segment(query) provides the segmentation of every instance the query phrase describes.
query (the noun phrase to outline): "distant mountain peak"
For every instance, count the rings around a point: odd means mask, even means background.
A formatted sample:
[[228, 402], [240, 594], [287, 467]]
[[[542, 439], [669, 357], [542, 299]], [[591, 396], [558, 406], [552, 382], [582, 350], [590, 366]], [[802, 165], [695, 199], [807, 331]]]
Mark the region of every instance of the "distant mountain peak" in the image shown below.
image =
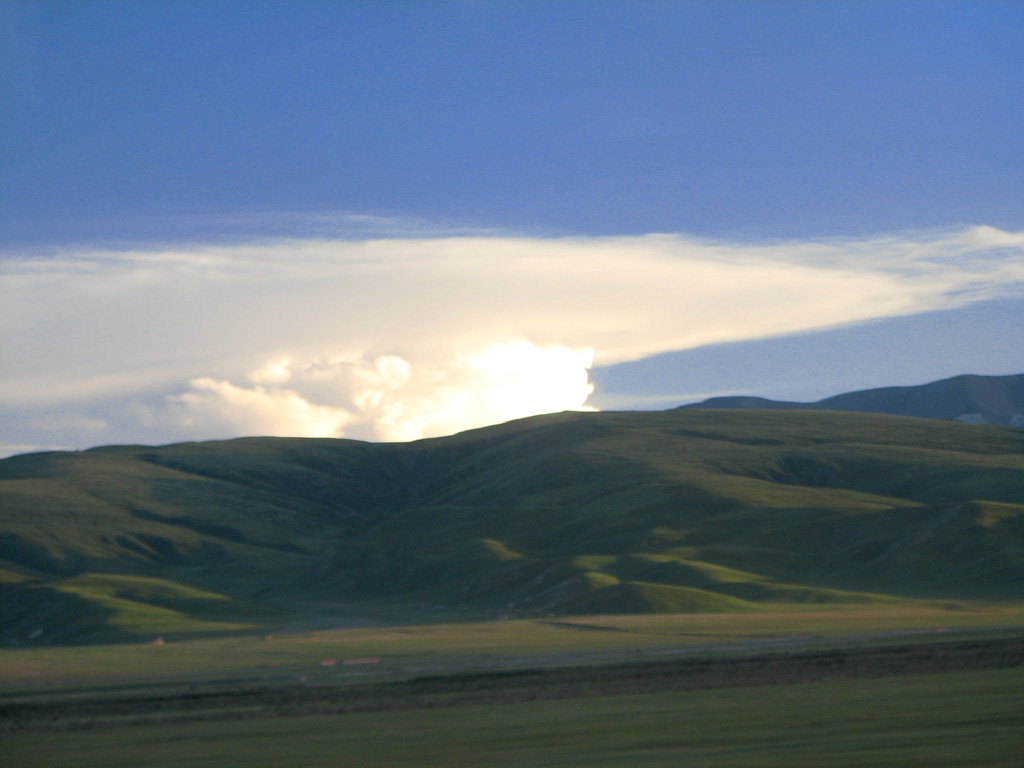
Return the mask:
[[718, 397], [680, 407], [709, 409], [828, 410], [875, 413], [1019, 427], [1024, 426], [1024, 374], [1002, 376], [962, 375], [917, 386], [888, 387], [849, 392], [809, 403], [778, 401], [752, 396]]

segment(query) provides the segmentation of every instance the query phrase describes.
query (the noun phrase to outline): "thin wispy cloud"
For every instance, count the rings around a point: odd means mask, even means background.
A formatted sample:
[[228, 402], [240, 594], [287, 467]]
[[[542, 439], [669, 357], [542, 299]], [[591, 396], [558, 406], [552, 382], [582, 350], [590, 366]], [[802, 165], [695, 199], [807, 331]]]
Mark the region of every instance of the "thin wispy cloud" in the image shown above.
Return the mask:
[[[1024, 233], [977, 227], [933, 233], [860, 239], [743, 243], [703, 240], [665, 233], [636, 237], [551, 239], [495, 236], [392, 238], [362, 240], [307, 238], [251, 244], [127, 250], [79, 250], [43, 256], [9, 254], [0, 274], [4, 300], [0, 402], [13, 409], [78, 413], [109, 428], [66, 433], [62, 444], [124, 439], [136, 424], [165, 439], [261, 434], [332, 436], [403, 440], [446, 433], [539, 412], [583, 408], [591, 391], [587, 369], [672, 350], [807, 331], [958, 306], [995, 297], [1024, 295]], [[40, 444], [43, 430], [9, 442]]]

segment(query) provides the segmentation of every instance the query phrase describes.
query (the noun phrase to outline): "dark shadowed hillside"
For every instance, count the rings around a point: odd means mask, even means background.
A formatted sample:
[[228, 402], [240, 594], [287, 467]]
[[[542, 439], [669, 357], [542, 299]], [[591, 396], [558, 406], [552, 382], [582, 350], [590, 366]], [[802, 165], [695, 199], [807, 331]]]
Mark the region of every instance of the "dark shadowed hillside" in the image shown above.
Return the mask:
[[155, 447], [128, 446], [16, 456], [0, 462], [0, 641], [7, 643], [59, 642], [235, 631], [370, 619], [416, 619], [645, 611], [708, 612], [765, 611], [796, 604], [853, 605], [923, 599], [1024, 600], [1024, 430], [857, 413], [678, 409], [660, 413], [565, 413], [531, 418], [448, 437], [403, 444], [371, 444], [344, 440], [261, 438]]
[[811, 403], [777, 401], [755, 397], [719, 397], [682, 407], [690, 408], [791, 410], [797, 409], [865, 412], [1013, 426], [1024, 426], [1024, 374], [1006, 376], [986, 376], [964, 375], [919, 386], [882, 388], [846, 393]]

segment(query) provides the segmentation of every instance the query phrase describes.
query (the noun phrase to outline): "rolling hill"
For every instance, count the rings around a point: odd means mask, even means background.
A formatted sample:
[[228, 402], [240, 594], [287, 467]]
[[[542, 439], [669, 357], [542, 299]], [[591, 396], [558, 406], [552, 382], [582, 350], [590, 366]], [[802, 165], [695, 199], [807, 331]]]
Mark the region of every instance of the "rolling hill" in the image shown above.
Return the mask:
[[1024, 374], [1005, 376], [964, 375], [918, 386], [882, 388], [845, 393], [812, 403], [791, 402], [744, 396], [716, 397], [683, 408], [798, 410], [826, 410], [875, 413], [962, 421], [972, 423], [1024, 426]]
[[120, 640], [376, 620], [415, 620], [663, 611], [710, 612], [768, 611], [795, 605], [857, 605], [919, 600], [1024, 601], [1024, 430], [862, 413], [679, 409], [665, 412], [552, 414], [414, 443], [378, 444], [326, 439], [254, 438], [163, 446], [123, 446], [15, 456], [0, 462], [0, 642], [11, 644]]

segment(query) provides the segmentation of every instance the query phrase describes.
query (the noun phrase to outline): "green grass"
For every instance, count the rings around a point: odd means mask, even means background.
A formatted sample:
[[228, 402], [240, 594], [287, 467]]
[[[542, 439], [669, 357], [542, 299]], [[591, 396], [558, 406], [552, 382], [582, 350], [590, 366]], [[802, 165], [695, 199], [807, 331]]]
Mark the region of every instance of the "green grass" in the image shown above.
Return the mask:
[[[258, 438], [156, 447], [129, 446], [18, 456], [0, 461], [0, 643], [95, 641], [171, 632], [233, 631], [244, 623], [264, 632], [283, 626], [346, 619], [416, 622], [634, 611], [779, 611], [796, 604], [867, 605], [930, 600], [1013, 601], [1024, 598], [1024, 430], [854, 413], [683, 410], [658, 413], [555, 414], [410, 444], [367, 444], [352, 441]], [[113, 578], [160, 579], [165, 592], [109, 587]], [[191, 588], [227, 599], [184, 597]]]
[[520, 553], [510, 550], [503, 542], [493, 539], [484, 539], [483, 543], [489, 552], [495, 556], [499, 560], [504, 562], [521, 559], [525, 556]]
[[525, 661], [554, 655], [566, 663], [581, 655], [680, 651], [702, 648], [717, 652], [775, 641], [796, 640], [801, 643], [861, 642], [860, 637], [875, 642], [927, 633], [943, 638], [946, 632], [971, 633], [1024, 627], [1024, 605], [972, 609], [914, 606], [835, 607], [825, 610], [797, 610], [770, 612], [687, 614], [638, 614], [360, 628], [173, 640], [159, 647], [146, 643], [0, 649], [0, 684], [9, 694], [23, 686], [88, 683], [102, 680], [137, 681], [211, 674], [245, 677], [287, 671], [295, 676], [319, 670], [321, 659], [380, 658], [379, 670], [415, 663], [491, 664], [497, 657]]
[[601, 589], [606, 587], [610, 587], [621, 583], [619, 579], [612, 575], [597, 571], [589, 570], [584, 575], [588, 586], [593, 590]]
[[226, 601], [230, 599], [225, 595], [182, 585], [162, 579], [118, 574], [84, 574], [57, 583], [58, 589], [96, 598], [127, 598], [173, 604], [198, 601]]
[[598, 578], [605, 575], [595, 572], [587, 572], [588, 582], [600, 588], [579, 603], [582, 609], [593, 611], [648, 613], [689, 613], [693, 614], [738, 613], [763, 610], [761, 606], [748, 601], [714, 592], [688, 587], [638, 581], [601, 583]]
[[227, 596], [154, 578], [105, 574], [85, 574], [53, 584], [54, 590], [76, 595], [111, 613], [106, 623], [111, 627], [137, 635], [250, 630], [252, 625], [235, 622], [199, 618], [204, 614], [214, 617], [222, 615], [223, 609], [219, 603], [231, 602]]
[[1020, 526], [1024, 521], [1024, 504], [1009, 504], [987, 501], [976, 501], [971, 503], [971, 510], [977, 514], [977, 523], [984, 528], [991, 528], [1007, 524], [1013, 524]]
[[[781, 766], [1017, 766], [1024, 721], [1024, 667], [992, 671], [933, 674], [763, 687], [487, 704], [329, 716], [262, 716], [258, 710], [237, 711], [252, 719], [162, 721], [159, 710], [147, 714], [151, 724], [127, 725], [117, 717], [84, 721], [85, 730], [3, 730], [0, 763], [4, 768], [64, 766], [269, 766], [274, 765], [433, 766]], [[1019, 634], [1024, 622], [1024, 605], [974, 609], [910, 606], [728, 614], [650, 614], [385, 627], [172, 641], [162, 645], [134, 644], [0, 650], [0, 702], [57, 702], [85, 698], [161, 695], [284, 685], [345, 686], [349, 671], [360, 673], [352, 681], [402, 679], [420, 675], [458, 675], [477, 669], [512, 669], [670, 658], [672, 654], [740, 655], [780, 648], [870, 647], [912, 641]], [[150, 581], [83, 579], [94, 588], [156, 590], [166, 601], [183, 597], [178, 591]], [[369, 659], [375, 663], [345, 668], [344, 659]]]
[[4, 569], [0, 569], [0, 585], [9, 584], [22, 584], [32, 579], [24, 574]]
[[[843, 647], [1007, 634], [1024, 627], [1024, 431], [862, 414], [685, 411], [660, 413], [556, 414], [411, 444], [377, 445], [331, 440], [259, 439], [20, 456], [0, 462], [0, 702], [293, 685], [343, 686], [351, 673], [367, 680], [707, 654], [715, 656], [776, 649]], [[1024, 673], [1020, 668], [769, 687], [585, 698], [331, 716], [283, 717], [127, 726], [110, 721], [58, 733], [4, 729], [1, 766], [320, 765], [695, 766], [1020, 766]], [[351, 659], [376, 659], [369, 665], [345, 667]]]
[[96, 725], [92, 730], [62, 733], [14, 732], [4, 733], [4, 768], [170, 767], [183, 765], [220, 768], [294, 765], [317, 766], [550, 766], [640, 768], [671, 766], [758, 768], [781, 766], [800, 768], [881, 766], [899, 768], [912, 766], [1018, 768], [1024, 721], [1024, 669], [1016, 669], [755, 688], [702, 691], [331, 716], [181, 723], [126, 727]]

